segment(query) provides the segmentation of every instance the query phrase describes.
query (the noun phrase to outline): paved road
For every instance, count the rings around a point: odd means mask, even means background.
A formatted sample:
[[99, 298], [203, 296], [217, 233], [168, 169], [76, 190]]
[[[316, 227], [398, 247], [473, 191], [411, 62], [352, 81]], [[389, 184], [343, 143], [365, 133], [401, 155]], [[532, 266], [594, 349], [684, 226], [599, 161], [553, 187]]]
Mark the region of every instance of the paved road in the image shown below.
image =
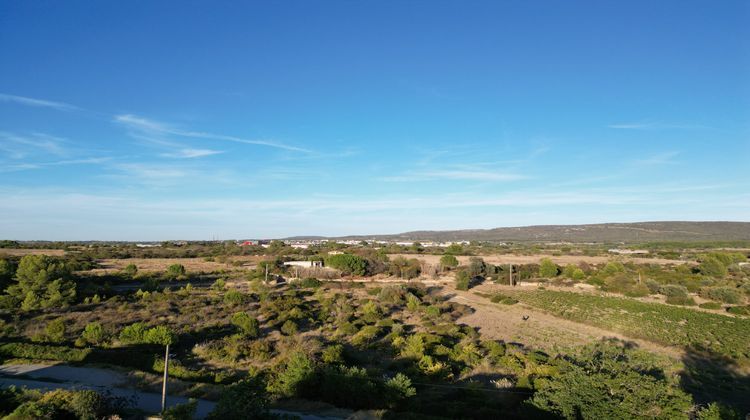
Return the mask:
[[[161, 394], [140, 391], [121, 387], [125, 382], [125, 376], [121, 373], [105, 369], [81, 367], [75, 367], [64, 365], [20, 364], [16, 365], [0, 365], [0, 387], [6, 387], [12, 385], [34, 389], [89, 389], [101, 392], [108, 391], [114, 396], [132, 399], [136, 407], [146, 412], [157, 413], [161, 411]], [[196, 412], [196, 418], [203, 419], [214, 409], [216, 403], [199, 399]], [[271, 410], [275, 413], [296, 416], [302, 420], [338, 420], [338, 417], [324, 417], [281, 410]], [[175, 396], [167, 396], [167, 406], [186, 403], [190, 400], [185, 397]]]

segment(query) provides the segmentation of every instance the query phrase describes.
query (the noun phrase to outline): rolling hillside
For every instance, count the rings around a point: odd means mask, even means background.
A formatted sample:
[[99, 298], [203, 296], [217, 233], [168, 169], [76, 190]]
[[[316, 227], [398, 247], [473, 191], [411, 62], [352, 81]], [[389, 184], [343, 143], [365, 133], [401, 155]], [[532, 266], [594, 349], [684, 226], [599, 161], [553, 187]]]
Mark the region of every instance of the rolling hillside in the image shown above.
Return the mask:
[[750, 222], [696, 222], [671, 221], [663, 222], [615, 223], [576, 225], [547, 225], [469, 230], [441, 231], [415, 231], [392, 235], [350, 236], [346, 239], [382, 239], [438, 240], [442, 241], [459, 240], [508, 241], [530, 241], [607, 242], [650, 242], [683, 241], [693, 242], [708, 241], [743, 241], [750, 240]]

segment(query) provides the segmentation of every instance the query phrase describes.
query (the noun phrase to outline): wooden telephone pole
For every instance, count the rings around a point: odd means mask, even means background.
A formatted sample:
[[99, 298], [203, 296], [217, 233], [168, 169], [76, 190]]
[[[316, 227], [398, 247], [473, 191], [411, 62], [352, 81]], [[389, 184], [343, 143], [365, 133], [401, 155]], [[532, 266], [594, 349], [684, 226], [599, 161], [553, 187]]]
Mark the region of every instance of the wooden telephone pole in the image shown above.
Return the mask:
[[511, 286], [515, 285], [513, 283], [513, 264], [510, 264], [509, 273], [509, 285]]
[[162, 393], [161, 404], [161, 409], [162, 415], [166, 408], [166, 393], [167, 389], [168, 369], [169, 355], [170, 357], [169, 348], [169, 344], [167, 344], [165, 354], [164, 370], [163, 379]]

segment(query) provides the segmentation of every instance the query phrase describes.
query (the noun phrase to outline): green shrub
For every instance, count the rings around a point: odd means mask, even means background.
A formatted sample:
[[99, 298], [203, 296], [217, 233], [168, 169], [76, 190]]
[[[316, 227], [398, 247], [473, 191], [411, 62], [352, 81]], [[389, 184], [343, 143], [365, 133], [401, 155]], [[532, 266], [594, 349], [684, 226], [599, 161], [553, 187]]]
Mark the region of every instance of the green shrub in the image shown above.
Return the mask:
[[88, 344], [99, 345], [104, 343], [107, 339], [107, 335], [102, 325], [98, 322], [92, 322], [87, 324], [84, 330], [81, 335], [81, 339], [83, 343]]
[[168, 268], [166, 272], [166, 277], [172, 279], [178, 279], [184, 277], [186, 273], [186, 271], [185, 267], [181, 264], [173, 264], [168, 267]]
[[134, 277], [138, 272], [138, 269], [136, 265], [131, 263], [126, 266], [123, 270], [123, 274], [124, 274], [130, 277]]
[[494, 303], [501, 303], [507, 305], [512, 305], [518, 303], [518, 300], [515, 299], [509, 296], [498, 293], [496, 294], [495, 294], [490, 297], [490, 301]]
[[325, 348], [322, 354], [321, 358], [324, 363], [329, 364], [338, 364], [343, 363], [343, 345], [339, 344], [335, 344]]
[[147, 330], [144, 335], [144, 340], [146, 343], [163, 345], [174, 344], [177, 342], [177, 335], [169, 328], [165, 326], [157, 326]]
[[391, 399], [396, 400], [408, 398], [412, 397], [416, 395], [416, 389], [412, 385], [411, 380], [405, 375], [401, 373], [397, 373], [394, 377], [389, 379], [385, 384], [390, 392]]
[[48, 323], [45, 328], [45, 334], [48, 341], [55, 343], [59, 343], [65, 340], [66, 326], [65, 321], [61, 318], [56, 318]]
[[741, 294], [736, 288], [726, 287], [712, 287], [701, 289], [699, 293], [702, 297], [713, 300], [725, 303], [732, 304], [736, 304], [741, 302], [742, 298]]
[[291, 336], [297, 334], [298, 330], [297, 324], [291, 319], [284, 322], [280, 329], [281, 331], [284, 335]]
[[699, 307], [705, 309], [710, 309], [714, 310], [723, 308], [721, 304], [717, 302], [706, 302], [701, 304], [700, 303]]
[[738, 315], [750, 315], [750, 305], [746, 305], [744, 306], [734, 306], [727, 308], [727, 312]]
[[556, 277], [558, 274], [558, 268], [556, 264], [547, 258], [543, 258], [540, 262], [539, 271], [539, 276], [543, 278], [547, 278]]
[[644, 284], [648, 287], [650, 294], [658, 294], [662, 285], [658, 282], [652, 279], [647, 279]]
[[721, 278], [725, 277], [728, 273], [727, 266], [722, 263], [719, 259], [714, 256], [705, 256], [699, 265], [699, 271], [704, 275], [717, 278]]
[[245, 312], [237, 312], [232, 316], [231, 323], [240, 329], [240, 330], [245, 337], [256, 338], [259, 334], [259, 324], [257, 320]]
[[350, 254], [339, 254], [335, 255], [332, 255], [325, 258], [325, 264], [326, 266], [340, 270], [344, 274], [349, 274], [359, 276], [365, 275], [367, 270], [367, 261], [361, 257]]
[[251, 377], [238, 382], [226, 387], [222, 391], [221, 396], [214, 409], [208, 416], [208, 420], [254, 419], [266, 419], [275, 418], [269, 416], [268, 410], [269, 402], [264, 385], [258, 377]]
[[464, 291], [469, 290], [470, 284], [471, 279], [469, 275], [465, 270], [460, 270], [462, 271], [457, 272], [455, 277], [456, 285], [456, 289]]
[[[533, 406], [546, 412], [548, 416], [558, 416], [564, 418], [581, 418], [616, 419], [649, 417], [670, 418], [684, 418], [693, 405], [691, 396], [673, 385], [662, 375], [655, 375], [651, 372], [661, 372], [660, 367], [653, 365], [646, 353], [630, 349], [623, 345], [617, 346], [605, 343], [590, 347], [570, 362], [562, 363], [560, 374], [553, 380], [541, 382], [539, 388], [530, 401]], [[516, 386], [520, 388], [520, 380]]]
[[122, 329], [119, 335], [119, 340], [126, 344], [141, 344], [145, 342], [144, 338], [147, 328], [146, 324], [139, 322], [135, 323], [127, 326]]
[[307, 288], [317, 288], [321, 287], [322, 283], [321, 281], [315, 278], [306, 278], [298, 282], [300, 287]]
[[194, 399], [190, 399], [189, 402], [182, 404], [178, 404], [167, 408], [162, 414], [162, 420], [180, 420], [193, 419], [195, 415], [197, 408], [198, 401]]
[[660, 293], [667, 297], [666, 302], [670, 304], [679, 305], [694, 305], [695, 303], [693, 299], [688, 296], [688, 291], [684, 286], [669, 284], [660, 287]]
[[449, 269], [457, 267], [459, 265], [459, 261], [458, 260], [454, 255], [446, 254], [447, 255], [443, 255], [440, 259], [440, 266], [444, 269]]
[[625, 268], [623, 264], [619, 262], [614, 262], [610, 261], [599, 271], [604, 277], [608, 277], [618, 273], [625, 273]]
[[10, 358], [15, 358], [64, 361], [83, 361], [90, 353], [91, 349], [79, 349], [62, 346], [58, 346], [24, 343], [8, 343], [0, 345], [0, 355]]
[[236, 290], [228, 290], [224, 295], [223, 299], [224, 303], [229, 305], [234, 306], [240, 305], [245, 302], [246, 296], [242, 293]]
[[268, 384], [268, 391], [281, 397], [292, 397], [300, 395], [301, 391], [313, 377], [315, 370], [314, 362], [306, 355], [300, 352], [294, 352], [288, 358], [284, 364], [278, 368], [277, 372], [274, 376], [272, 382]]

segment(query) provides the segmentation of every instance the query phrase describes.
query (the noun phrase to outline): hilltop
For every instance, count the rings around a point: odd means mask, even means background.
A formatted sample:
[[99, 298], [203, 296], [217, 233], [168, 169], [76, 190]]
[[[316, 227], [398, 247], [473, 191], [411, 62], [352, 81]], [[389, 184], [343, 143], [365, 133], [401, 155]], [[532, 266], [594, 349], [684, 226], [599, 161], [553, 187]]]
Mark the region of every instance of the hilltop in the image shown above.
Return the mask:
[[542, 241], [589, 242], [659, 242], [682, 241], [691, 242], [714, 241], [743, 241], [750, 240], [750, 222], [723, 222], [664, 221], [660, 222], [615, 223], [571, 225], [541, 225], [518, 227], [503, 227], [488, 229], [454, 230], [446, 231], [414, 231], [388, 235], [376, 235], [348, 236], [339, 239], [428, 240], [440, 241], [463, 240], [500, 241], [524, 241], [535, 242]]

